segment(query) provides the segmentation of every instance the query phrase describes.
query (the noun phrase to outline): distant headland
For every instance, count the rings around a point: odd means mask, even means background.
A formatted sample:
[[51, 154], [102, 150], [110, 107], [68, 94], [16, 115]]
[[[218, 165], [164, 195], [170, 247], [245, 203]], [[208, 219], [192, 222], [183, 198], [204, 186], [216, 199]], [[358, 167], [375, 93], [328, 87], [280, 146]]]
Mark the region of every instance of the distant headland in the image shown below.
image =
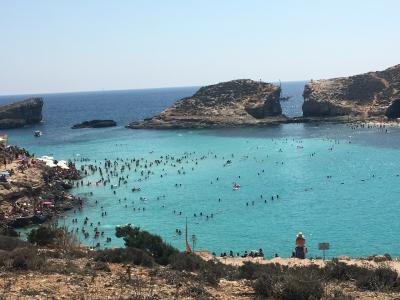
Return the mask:
[[312, 81], [305, 86], [303, 95], [304, 99], [303, 110], [304, 117], [323, 117], [325, 118], [343, 116], [351, 116], [366, 119], [380, 117], [385, 117], [392, 119], [400, 117], [400, 64], [382, 71], [371, 72], [354, 76]]
[[248, 126], [262, 126], [284, 122], [287, 118], [283, 115], [279, 100], [281, 91], [280, 87], [270, 83], [245, 79], [240, 79], [216, 84], [200, 88], [193, 96], [184, 98], [178, 101], [169, 108], [165, 110], [158, 115], [140, 122], [131, 123], [126, 127], [135, 129], [144, 128], [210, 128], [225, 127]]
[[11, 104], [0, 106], [0, 128], [2, 129], [17, 128], [41, 122], [42, 116], [43, 98], [30, 98], [25, 100], [15, 102]]

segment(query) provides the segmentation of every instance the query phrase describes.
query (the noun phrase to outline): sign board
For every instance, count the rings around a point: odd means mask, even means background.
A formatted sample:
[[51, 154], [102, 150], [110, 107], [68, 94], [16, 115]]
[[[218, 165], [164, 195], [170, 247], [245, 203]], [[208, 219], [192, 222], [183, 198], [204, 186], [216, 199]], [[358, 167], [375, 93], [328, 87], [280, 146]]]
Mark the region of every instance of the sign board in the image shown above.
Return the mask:
[[329, 250], [330, 244], [325, 242], [323, 243], [319, 243], [318, 245], [318, 249], [321, 250]]

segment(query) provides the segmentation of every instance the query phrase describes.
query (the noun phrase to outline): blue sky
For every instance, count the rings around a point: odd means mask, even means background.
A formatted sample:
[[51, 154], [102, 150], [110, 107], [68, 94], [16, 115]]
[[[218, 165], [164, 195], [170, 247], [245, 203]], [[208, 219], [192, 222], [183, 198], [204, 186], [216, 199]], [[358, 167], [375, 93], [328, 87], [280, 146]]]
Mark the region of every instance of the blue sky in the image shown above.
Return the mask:
[[391, 0], [304, 1], [296, 0], [258, 1], [210, 1], [172, 0], [114, 1], [88, 0], [82, 1], [0, 0], [0, 94], [14, 94], [98, 90], [131, 89], [137, 88], [204, 85], [239, 78], [261, 79], [265, 81], [278, 81], [304, 80], [342, 76], [382, 69], [400, 63], [400, 1]]

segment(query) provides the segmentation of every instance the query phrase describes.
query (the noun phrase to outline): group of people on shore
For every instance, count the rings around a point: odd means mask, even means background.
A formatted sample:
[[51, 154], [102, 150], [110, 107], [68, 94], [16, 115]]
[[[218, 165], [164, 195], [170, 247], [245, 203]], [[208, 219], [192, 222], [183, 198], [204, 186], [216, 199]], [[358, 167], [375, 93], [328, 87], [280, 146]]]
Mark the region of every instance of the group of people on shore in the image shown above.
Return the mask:
[[[304, 259], [306, 258], [307, 250], [305, 238], [302, 232], [300, 232], [296, 235], [295, 244], [295, 248], [291, 256], [293, 258]], [[236, 254], [231, 250], [230, 250], [228, 255], [226, 252], [221, 252], [220, 256], [218, 257], [223, 258], [264, 258], [264, 253], [262, 247], [258, 250], [244, 251], [243, 255], [238, 252]], [[279, 257], [278, 253], [274, 253], [272, 257]], [[215, 257], [216, 257], [216, 253], [214, 252], [211, 254]]]
[[[264, 253], [262, 248], [258, 249], [260, 250], [256, 250], [244, 251], [245, 252], [241, 255], [238, 251], [235, 256], [234, 252], [231, 250], [230, 249], [229, 253], [228, 255], [226, 252], [221, 253], [220, 256], [220, 257], [224, 258], [228, 257], [233, 258], [237, 257], [246, 258], [264, 258]], [[215, 252], [212, 252], [213, 256], [216, 256]]]

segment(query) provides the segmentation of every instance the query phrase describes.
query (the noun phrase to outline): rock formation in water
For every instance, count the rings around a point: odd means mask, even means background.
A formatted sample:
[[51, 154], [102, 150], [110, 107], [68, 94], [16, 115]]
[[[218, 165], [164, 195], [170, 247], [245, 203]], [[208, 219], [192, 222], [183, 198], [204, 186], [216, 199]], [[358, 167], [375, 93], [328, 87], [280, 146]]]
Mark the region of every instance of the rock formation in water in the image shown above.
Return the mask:
[[22, 127], [26, 125], [34, 124], [38, 123], [42, 120], [42, 116], [43, 98], [30, 98], [28, 99], [1, 106], [0, 107], [0, 128], [5, 129]]
[[200, 128], [223, 127], [248, 126], [262, 126], [281, 122], [287, 119], [282, 113], [280, 102], [279, 103], [281, 88], [270, 83], [267, 83], [245, 79], [225, 82], [200, 88], [193, 96], [181, 99], [158, 115], [140, 122], [131, 123], [126, 127], [135, 129], [142, 128]]
[[304, 99], [303, 110], [304, 117], [330, 117], [351, 116], [362, 119], [378, 117], [400, 118], [400, 64], [382, 71], [372, 72], [359, 75], [323, 80], [312, 81], [305, 86], [303, 95]]
[[113, 120], [93, 120], [89, 121], [85, 121], [81, 123], [73, 125], [71, 128], [73, 129], [88, 128], [95, 128], [112, 127], [117, 125], [115, 121]]

